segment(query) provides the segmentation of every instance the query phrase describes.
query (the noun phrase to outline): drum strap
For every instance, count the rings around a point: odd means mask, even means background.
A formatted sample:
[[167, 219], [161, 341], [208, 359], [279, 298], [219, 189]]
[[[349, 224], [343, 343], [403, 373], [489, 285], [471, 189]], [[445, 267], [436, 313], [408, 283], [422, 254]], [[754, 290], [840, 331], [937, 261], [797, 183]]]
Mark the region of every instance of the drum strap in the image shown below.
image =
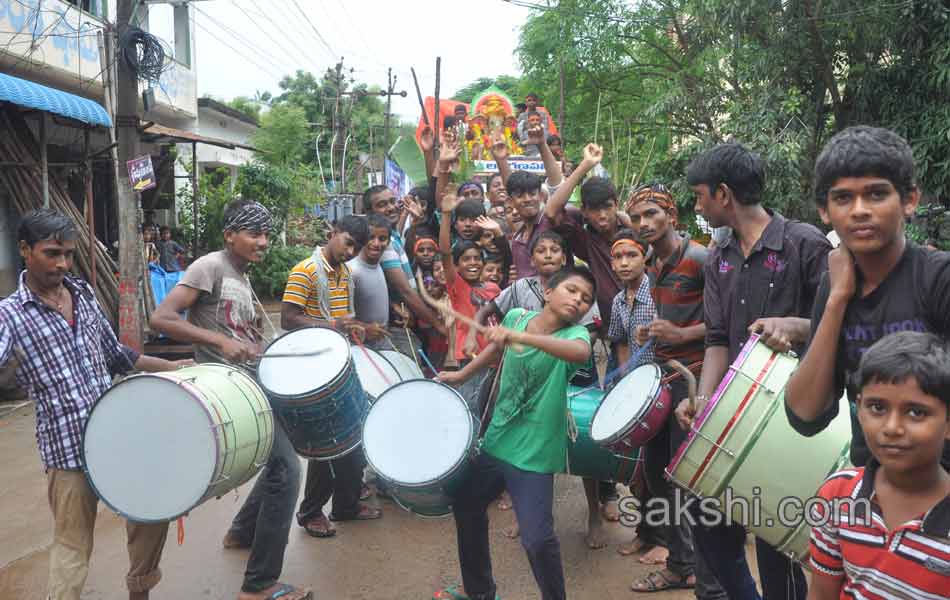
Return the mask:
[[[502, 378], [502, 373], [509, 348], [506, 348], [504, 352], [497, 371], [488, 377], [493, 377], [485, 402], [481, 418], [481, 425], [479, 437], [483, 437], [493, 416], [494, 407]], [[528, 312], [524, 309], [515, 324], [514, 328], [518, 327], [526, 317]]]
[[[324, 266], [325, 260], [323, 256], [321, 247], [317, 246], [312, 255], [312, 259], [316, 265], [315, 272], [317, 280], [317, 287], [316, 291], [317, 297], [321, 311], [326, 319], [331, 320], [329, 286], [329, 281]], [[348, 308], [349, 312], [348, 317], [352, 317], [354, 308], [354, 286], [351, 278], [347, 284], [348, 296]], [[343, 263], [339, 267], [348, 271], [348, 267]]]

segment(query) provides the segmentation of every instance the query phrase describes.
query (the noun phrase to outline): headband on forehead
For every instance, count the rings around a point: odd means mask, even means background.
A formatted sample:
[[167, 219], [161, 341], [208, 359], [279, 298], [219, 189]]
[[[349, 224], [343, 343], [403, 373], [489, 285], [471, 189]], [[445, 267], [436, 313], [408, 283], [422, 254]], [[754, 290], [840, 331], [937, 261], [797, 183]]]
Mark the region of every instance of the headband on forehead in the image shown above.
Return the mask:
[[636, 241], [631, 239], [624, 238], [618, 240], [614, 242], [611, 248], [611, 254], [619, 247], [623, 245], [629, 244], [634, 246], [640, 251], [641, 255], [645, 255], [645, 249], [643, 245]]
[[665, 189], [661, 190], [651, 187], [645, 187], [634, 192], [629, 199], [626, 206], [627, 213], [637, 205], [643, 202], [653, 202], [662, 208], [674, 218], [674, 221], [678, 216], [678, 210], [671, 194]]
[[244, 205], [238, 210], [233, 213], [229, 219], [224, 222], [224, 231], [234, 231], [249, 230], [255, 232], [262, 232], [270, 229], [271, 225], [271, 215], [267, 208], [257, 202], [251, 202]]
[[476, 189], [483, 193], [482, 187], [478, 184], [474, 182], [467, 182], [462, 184], [458, 187], [457, 194], [461, 195], [469, 189]]
[[413, 250], [413, 255], [417, 254], [421, 246], [425, 244], [431, 244], [434, 248], [436, 252], [439, 252], [439, 247], [436, 241], [430, 238], [419, 238], [415, 243]]

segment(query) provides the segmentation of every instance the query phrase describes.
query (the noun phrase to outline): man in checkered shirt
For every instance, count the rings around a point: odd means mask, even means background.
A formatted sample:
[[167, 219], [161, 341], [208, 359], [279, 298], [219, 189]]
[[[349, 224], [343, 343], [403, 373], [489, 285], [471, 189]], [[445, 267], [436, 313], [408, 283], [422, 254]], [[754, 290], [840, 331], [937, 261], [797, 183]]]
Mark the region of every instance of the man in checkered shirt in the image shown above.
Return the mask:
[[[18, 289], [0, 303], [0, 367], [17, 360], [16, 380], [35, 403], [38, 446], [48, 479], [48, 496], [54, 523], [54, 540], [50, 551], [49, 598], [56, 600], [79, 600], [88, 572], [98, 500], [84, 475], [81, 451], [82, 433], [94, 401], [111, 386], [112, 377], [134, 369], [157, 371], [177, 369], [181, 364], [142, 355], [119, 343], [88, 284], [69, 273], [76, 249], [77, 231], [73, 222], [66, 216], [46, 208], [25, 215], [18, 230], [19, 250], [27, 269], [20, 275]], [[161, 573], [158, 567], [169, 524], [147, 524], [127, 522], [130, 568], [127, 578], [130, 599], [148, 598], [148, 591], [160, 581]]]

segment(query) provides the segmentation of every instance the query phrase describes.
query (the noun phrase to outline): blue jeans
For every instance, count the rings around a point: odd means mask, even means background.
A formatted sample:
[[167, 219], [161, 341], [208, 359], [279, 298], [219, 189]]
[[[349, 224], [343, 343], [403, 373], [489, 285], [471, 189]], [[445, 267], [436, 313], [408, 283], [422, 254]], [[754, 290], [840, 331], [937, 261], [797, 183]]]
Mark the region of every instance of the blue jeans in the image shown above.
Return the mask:
[[[708, 528], [697, 521], [695, 526], [691, 527], [696, 555], [704, 561], [730, 600], [761, 600], [747, 562], [744, 547], [746, 536], [745, 528], [740, 525], [719, 525]], [[698, 512], [693, 514], [698, 516]]]
[[244, 504], [234, 519], [229, 532], [232, 537], [240, 542], [250, 544], [250, 554], [246, 567], [242, 591], [255, 594], [276, 584], [282, 570], [284, 553], [287, 545], [300, 485], [301, 472], [299, 459], [282, 427], [275, 420], [275, 431], [273, 448], [269, 459], [259, 476]]
[[559, 543], [554, 531], [553, 506], [553, 474], [524, 471], [492, 456], [482, 453], [476, 458], [468, 476], [457, 492], [453, 511], [456, 523], [459, 558], [465, 592], [471, 600], [495, 600], [496, 588], [492, 573], [488, 533], [487, 507], [507, 487], [520, 528], [520, 537], [543, 600], [564, 600], [566, 595]]

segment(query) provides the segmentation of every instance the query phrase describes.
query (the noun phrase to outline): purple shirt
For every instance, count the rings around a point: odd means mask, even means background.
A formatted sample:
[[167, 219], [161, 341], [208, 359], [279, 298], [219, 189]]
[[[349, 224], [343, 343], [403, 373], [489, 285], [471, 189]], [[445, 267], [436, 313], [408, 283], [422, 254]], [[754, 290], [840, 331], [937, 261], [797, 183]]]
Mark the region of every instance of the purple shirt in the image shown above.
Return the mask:
[[554, 224], [545, 216], [543, 208], [539, 214], [534, 228], [530, 236], [525, 237], [525, 227], [523, 224], [512, 237], [510, 243], [512, 262], [516, 267], [517, 271], [517, 275], [519, 279], [537, 275], [536, 269], [531, 261], [531, 245], [541, 233], [554, 228]]
[[606, 238], [585, 224], [581, 211], [573, 206], [566, 207], [562, 224], [555, 228], [557, 232], [564, 236], [575, 256], [587, 263], [595, 279], [597, 288], [596, 295], [598, 304], [603, 321], [603, 330], [609, 330], [613, 299], [622, 288], [621, 283], [612, 270], [611, 250], [612, 240]]
[[82, 469], [81, 454], [82, 434], [93, 404], [112, 384], [112, 375], [130, 371], [139, 355], [120, 343], [97, 303], [91, 287], [85, 282], [70, 275], [62, 282], [72, 296], [74, 320], [72, 327], [60, 313], [48, 307], [25, 285], [25, 271], [21, 274], [18, 290], [0, 302], [0, 364], [5, 364], [15, 355], [21, 360], [16, 372], [17, 382], [36, 404], [36, 434], [41, 458], [46, 468], [73, 470]]

